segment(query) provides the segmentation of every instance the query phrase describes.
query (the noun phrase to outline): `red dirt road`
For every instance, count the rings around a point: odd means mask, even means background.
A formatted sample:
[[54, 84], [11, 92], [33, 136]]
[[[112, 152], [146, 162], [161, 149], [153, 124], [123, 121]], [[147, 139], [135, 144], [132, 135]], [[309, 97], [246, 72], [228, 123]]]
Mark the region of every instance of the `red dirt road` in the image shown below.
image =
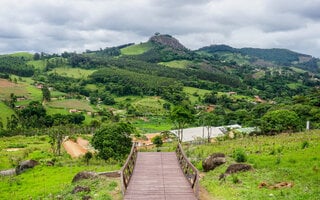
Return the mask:
[[77, 142], [75, 142], [71, 140], [65, 140], [67, 141], [63, 142], [63, 146], [67, 152], [72, 158], [76, 158], [82, 156], [87, 152], [88, 152], [87, 148], [89, 144], [89, 142], [88, 141], [81, 138], [77, 138]]

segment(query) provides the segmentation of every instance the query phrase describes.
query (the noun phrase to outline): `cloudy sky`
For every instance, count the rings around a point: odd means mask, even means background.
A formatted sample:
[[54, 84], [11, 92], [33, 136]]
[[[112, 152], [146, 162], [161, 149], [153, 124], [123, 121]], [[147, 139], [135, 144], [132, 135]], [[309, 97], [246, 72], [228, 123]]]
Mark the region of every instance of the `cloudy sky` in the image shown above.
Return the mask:
[[315, 56], [320, 58], [320, 0], [190, 0], [41, 0], [0, 0], [0, 53], [6, 53], [20, 51], [59, 53], [65, 51], [74, 51], [81, 52], [87, 49], [93, 50], [132, 42], [137, 43], [145, 41], [156, 32], [171, 34], [189, 49], [195, 49], [212, 44], [226, 44], [236, 47], [285, 48]]

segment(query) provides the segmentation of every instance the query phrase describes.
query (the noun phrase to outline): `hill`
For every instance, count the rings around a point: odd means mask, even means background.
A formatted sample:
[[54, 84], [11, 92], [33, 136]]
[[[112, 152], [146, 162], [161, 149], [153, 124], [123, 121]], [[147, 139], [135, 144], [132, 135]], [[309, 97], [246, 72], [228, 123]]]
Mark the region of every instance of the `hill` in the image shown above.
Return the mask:
[[198, 52], [204, 52], [209, 54], [213, 54], [221, 55], [230, 53], [233, 54], [239, 54], [244, 57], [248, 56], [250, 63], [258, 65], [264, 65], [262, 64], [268, 61], [270, 65], [287, 66], [292, 66], [292, 65], [314, 72], [319, 72], [320, 68], [318, 64], [319, 59], [313, 58], [312, 56], [295, 52], [285, 49], [279, 49], [275, 48], [271, 49], [249, 48], [241, 48], [237, 49], [226, 45], [210, 45], [212, 46], [203, 47], [198, 50]]
[[[3, 103], [14, 113], [20, 113], [19, 108], [28, 107], [32, 101], [42, 101], [43, 97], [43, 87], [49, 88], [51, 102], [42, 102], [47, 115], [54, 118], [59, 114], [66, 115], [73, 112], [83, 115], [85, 119], [81, 122], [88, 126], [96, 120], [100, 123], [106, 120], [128, 120], [139, 125], [142, 133], [146, 130], [161, 131], [171, 126], [168, 113], [172, 107], [183, 105], [195, 114], [201, 113], [209, 106], [211, 111], [215, 110], [212, 114], [218, 116], [214, 124], [223, 125], [238, 123], [245, 126], [259, 126], [259, 120], [268, 110], [288, 109], [298, 114], [301, 119], [301, 128], [307, 119], [313, 120], [313, 127], [319, 127], [317, 99], [320, 76], [318, 72], [318, 60], [310, 56], [282, 49], [265, 49], [247, 48], [237, 49], [224, 45], [216, 45], [202, 48], [196, 51], [189, 50], [174, 37], [166, 34], [155, 34], [147, 41], [137, 44], [130, 43], [115, 47], [109, 47], [98, 50], [88, 50], [82, 53], [65, 52], [60, 55], [56, 54], [37, 53], [32, 56], [26, 54], [4, 55], [0, 56], [0, 68], [1, 88], [0, 95]], [[141, 125], [141, 117], [147, 118], [144, 123], [152, 125], [146, 129]], [[138, 101], [155, 107], [141, 107]], [[195, 126], [199, 124], [198, 119], [188, 126]], [[265, 107], [262, 113], [256, 107]], [[164, 126], [155, 125], [160, 120]], [[5, 129], [7, 120], [2, 119]], [[156, 98], [160, 105], [153, 103]], [[66, 106], [64, 102], [74, 102]], [[301, 111], [298, 106], [305, 107]], [[19, 126], [23, 127], [23, 120]]]

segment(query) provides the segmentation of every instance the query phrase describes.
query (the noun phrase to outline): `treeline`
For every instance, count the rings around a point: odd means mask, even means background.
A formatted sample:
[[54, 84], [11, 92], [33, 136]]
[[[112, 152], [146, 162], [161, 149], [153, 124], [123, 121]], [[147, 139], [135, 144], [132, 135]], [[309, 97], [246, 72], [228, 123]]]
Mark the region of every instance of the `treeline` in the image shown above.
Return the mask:
[[114, 68], [103, 68], [93, 73], [90, 77], [94, 82], [102, 83], [105, 84], [106, 90], [110, 92], [119, 96], [130, 95], [138, 95], [157, 96], [161, 96], [169, 100], [173, 100], [175, 95], [182, 92], [182, 85], [178, 82], [173, 79], [138, 73], [122, 69]]
[[20, 76], [29, 77], [33, 75], [34, 74], [34, 70], [33, 66], [27, 65], [26, 62], [25, 58], [21, 57], [5, 56], [1, 56], [0, 59], [0, 72], [4, 73], [13, 74]]
[[0, 120], [1, 124], [0, 128], [0, 132], [4, 135], [8, 135], [19, 134], [19, 131], [32, 129], [43, 128], [48, 128], [54, 126], [77, 125], [81, 125], [85, 119], [84, 115], [80, 113], [76, 113], [64, 115], [61, 114], [47, 115], [46, 110], [41, 103], [36, 101], [31, 101], [29, 105], [22, 109], [15, 109], [15, 113], [6, 119], [7, 121], [6, 127], [4, 127], [1, 118]]

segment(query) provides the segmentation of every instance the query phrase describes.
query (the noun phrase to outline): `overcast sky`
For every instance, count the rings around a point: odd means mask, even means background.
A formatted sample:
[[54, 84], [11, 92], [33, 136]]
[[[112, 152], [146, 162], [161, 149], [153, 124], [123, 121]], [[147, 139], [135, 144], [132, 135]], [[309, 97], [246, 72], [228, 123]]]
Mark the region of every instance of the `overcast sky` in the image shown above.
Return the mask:
[[189, 49], [195, 49], [213, 44], [226, 44], [235, 47], [284, 48], [320, 57], [320, 0], [203, 0], [40, 0], [0, 0], [0, 53], [6, 53], [20, 51], [59, 53], [66, 51], [74, 51], [81, 52], [87, 49], [93, 50], [132, 42], [137, 43], [144, 42], [156, 32], [173, 35]]

